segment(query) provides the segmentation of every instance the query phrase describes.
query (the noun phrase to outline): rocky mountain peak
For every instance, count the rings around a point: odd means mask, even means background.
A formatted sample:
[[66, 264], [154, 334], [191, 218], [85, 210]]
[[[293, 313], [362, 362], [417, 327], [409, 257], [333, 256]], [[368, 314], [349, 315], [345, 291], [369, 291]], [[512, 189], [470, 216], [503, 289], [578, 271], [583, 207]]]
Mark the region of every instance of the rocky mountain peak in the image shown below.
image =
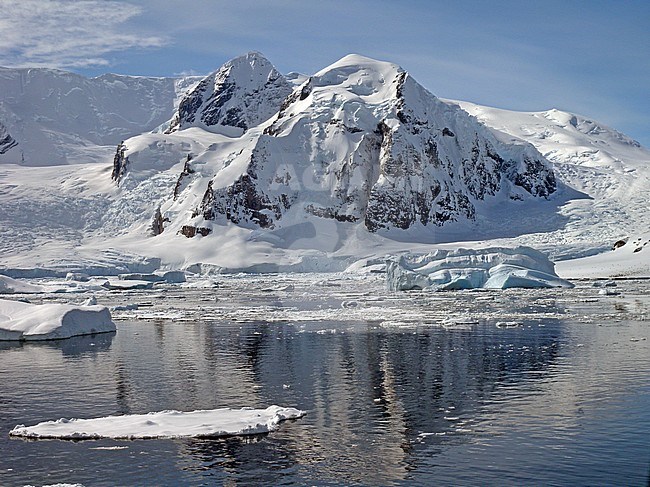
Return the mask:
[[181, 100], [177, 112], [171, 122], [168, 133], [195, 126], [211, 131], [235, 135], [242, 133], [266, 120], [277, 112], [282, 102], [291, 92], [293, 87], [261, 53], [250, 52], [227, 62], [216, 71], [205, 78]]

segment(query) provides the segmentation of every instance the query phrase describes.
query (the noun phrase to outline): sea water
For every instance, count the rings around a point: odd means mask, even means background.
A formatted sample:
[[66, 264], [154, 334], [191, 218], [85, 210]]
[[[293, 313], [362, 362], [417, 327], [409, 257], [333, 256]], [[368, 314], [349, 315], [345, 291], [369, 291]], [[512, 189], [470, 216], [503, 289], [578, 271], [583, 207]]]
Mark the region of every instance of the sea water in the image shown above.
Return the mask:
[[[650, 282], [620, 281], [606, 289], [601, 282], [580, 282], [576, 289], [389, 293], [378, 276], [312, 275], [279, 275], [271, 276], [219, 276], [194, 288], [166, 286], [147, 291], [97, 293], [98, 302], [112, 307], [119, 332], [46, 343], [0, 344], [0, 486], [76, 483], [88, 486], [144, 485], [647, 485], [650, 465]], [[264, 436], [200, 439], [121, 441], [109, 440], [75, 441], [10, 439], [7, 433], [15, 426], [62, 418], [86, 418], [172, 409], [186, 411], [224, 407], [265, 407], [274, 404], [307, 410], [304, 418], [283, 423], [279, 430]], [[40, 295], [28, 299], [67, 302], [81, 297]]]

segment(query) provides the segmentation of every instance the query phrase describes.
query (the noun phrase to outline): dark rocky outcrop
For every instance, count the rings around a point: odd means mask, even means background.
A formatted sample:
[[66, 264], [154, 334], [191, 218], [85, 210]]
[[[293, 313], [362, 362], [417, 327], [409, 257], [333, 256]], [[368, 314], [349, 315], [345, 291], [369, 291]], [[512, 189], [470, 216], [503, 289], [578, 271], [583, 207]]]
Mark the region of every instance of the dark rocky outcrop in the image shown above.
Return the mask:
[[151, 232], [153, 236], [159, 235], [163, 233], [164, 229], [164, 224], [170, 222], [170, 220], [162, 215], [160, 206], [158, 206], [155, 211], [152, 219], [151, 228]]
[[118, 185], [125, 175], [127, 171], [128, 162], [128, 157], [125, 156], [126, 147], [122, 141], [117, 147], [115, 156], [114, 157], [112, 174], [111, 175], [111, 179], [115, 181]]
[[211, 229], [203, 227], [198, 227], [190, 225], [184, 225], [179, 232], [181, 234], [189, 238], [195, 237], [197, 235], [206, 236], [211, 233]]
[[185, 182], [185, 177], [189, 176], [195, 172], [190, 166], [190, 162], [192, 159], [192, 155], [188, 154], [185, 162], [184, 167], [178, 178], [173, 191], [173, 199], [176, 200], [183, 189]]
[[220, 215], [233, 223], [242, 225], [253, 224], [262, 228], [272, 228], [275, 220], [280, 219], [284, 211], [290, 208], [297, 195], [280, 194], [274, 197], [267, 196], [258, 184], [256, 171], [257, 167], [255, 161], [260, 158], [259, 151], [252, 158], [248, 171], [227, 187], [214, 190], [210, 181], [200, 206], [195, 212], [193, 216], [202, 215], [205, 220], [216, 220]]
[[18, 145], [18, 143], [9, 133], [5, 126], [0, 122], [0, 154], [5, 154], [10, 150]]

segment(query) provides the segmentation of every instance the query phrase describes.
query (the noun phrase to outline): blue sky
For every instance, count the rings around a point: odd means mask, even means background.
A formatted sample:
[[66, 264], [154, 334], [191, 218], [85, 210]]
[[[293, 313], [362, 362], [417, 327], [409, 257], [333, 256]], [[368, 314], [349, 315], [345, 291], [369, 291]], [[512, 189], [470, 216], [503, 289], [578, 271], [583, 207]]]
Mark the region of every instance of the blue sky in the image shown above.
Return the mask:
[[319, 2], [300, 0], [183, 0], [0, 0], [0, 66], [53, 66], [91, 76], [107, 72], [163, 76], [185, 73], [207, 74], [231, 58], [253, 49], [262, 52], [283, 72], [298, 71], [309, 74], [352, 52], [400, 64], [435, 95], [509, 109], [535, 111], [553, 107], [586, 115], [622, 131], [650, 147], [650, 1], [511, 1], [507, 0], [439, 1], [332, 0]]

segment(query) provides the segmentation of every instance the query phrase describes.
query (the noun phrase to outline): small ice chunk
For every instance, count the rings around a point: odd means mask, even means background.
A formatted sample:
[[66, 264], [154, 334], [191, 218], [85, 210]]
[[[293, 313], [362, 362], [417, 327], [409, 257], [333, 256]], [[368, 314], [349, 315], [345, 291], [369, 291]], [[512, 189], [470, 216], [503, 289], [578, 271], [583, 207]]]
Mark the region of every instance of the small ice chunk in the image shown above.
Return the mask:
[[68, 272], [65, 279], [68, 281], [72, 281], [87, 282], [90, 280], [90, 276], [87, 274], [79, 272]]
[[150, 281], [139, 280], [131, 279], [126, 279], [122, 280], [109, 280], [105, 282], [102, 286], [109, 290], [129, 290], [148, 289], [152, 289], [154, 282]]
[[518, 321], [499, 321], [494, 325], [498, 328], [512, 328], [519, 327], [523, 326], [523, 323]]
[[269, 287], [261, 289], [261, 291], [266, 292], [278, 292], [282, 291], [286, 292], [290, 292], [295, 290], [295, 286], [293, 284], [290, 284], [286, 285], [279, 285], [271, 287]]
[[120, 280], [137, 281], [156, 282], [160, 282], [164, 281], [164, 277], [157, 274], [132, 273], [131, 273], [127, 274], [121, 274], [118, 276]]
[[186, 276], [185, 272], [181, 271], [166, 271], [162, 276], [163, 280], [168, 283], [174, 284], [178, 284], [186, 282]]
[[605, 289], [601, 289], [598, 294], [601, 295], [608, 296], [612, 296], [619, 295], [620, 293], [610, 288], [603, 288]]
[[116, 311], [122, 311], [137, 310], [139, 307], [139, 305], [135, 303], [129, 303], [131, 304], [119, 305], [118, 305], [111, 307], [111, 310]]

